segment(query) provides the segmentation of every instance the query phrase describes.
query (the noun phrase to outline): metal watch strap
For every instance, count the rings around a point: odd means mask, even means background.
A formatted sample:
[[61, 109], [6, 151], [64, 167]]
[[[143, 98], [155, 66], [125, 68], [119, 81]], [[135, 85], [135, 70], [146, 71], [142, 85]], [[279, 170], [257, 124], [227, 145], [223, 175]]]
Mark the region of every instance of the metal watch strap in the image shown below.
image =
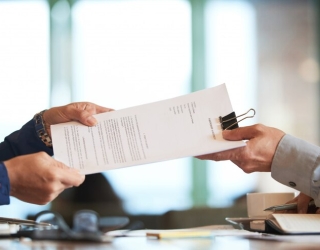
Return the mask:
[[38, 136], [47, 147], [52, 147], [52, 141], [50, 137], [45, 128], [43, 117], [43, 113], [47, 110], [44, 110], [34, 115], [35, 126], [36, 132]]

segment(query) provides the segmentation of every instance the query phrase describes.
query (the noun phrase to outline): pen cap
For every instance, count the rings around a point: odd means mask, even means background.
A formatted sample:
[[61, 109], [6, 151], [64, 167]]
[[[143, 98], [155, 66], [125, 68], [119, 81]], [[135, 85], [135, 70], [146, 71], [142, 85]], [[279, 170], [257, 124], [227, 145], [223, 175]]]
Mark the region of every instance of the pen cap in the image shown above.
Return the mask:
[[291, 200], [295, 197], [295, 193], [288, 192], [286, 193], [247, 193], [247, 209], [248, 217], [251, 218], [256, 218], [263, 219], [267, 217], [268, 215], [272, 213], [272, 211], [264, 211], [264, 208], [265, 209], [272, 206], [284, 204]]

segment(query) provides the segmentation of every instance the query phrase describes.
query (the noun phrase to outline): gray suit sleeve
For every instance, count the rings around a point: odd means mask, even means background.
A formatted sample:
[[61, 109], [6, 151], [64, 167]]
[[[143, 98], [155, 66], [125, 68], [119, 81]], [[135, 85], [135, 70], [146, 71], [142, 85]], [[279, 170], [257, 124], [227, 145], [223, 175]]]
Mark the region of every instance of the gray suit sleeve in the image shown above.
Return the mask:
[[309, 196], [315, 199], [317, 205], [320, 205], [320, 147], [286, 134], [279, 143], [271, 167], [271, 175], [274, 179], [283, 184], [296, 189]]

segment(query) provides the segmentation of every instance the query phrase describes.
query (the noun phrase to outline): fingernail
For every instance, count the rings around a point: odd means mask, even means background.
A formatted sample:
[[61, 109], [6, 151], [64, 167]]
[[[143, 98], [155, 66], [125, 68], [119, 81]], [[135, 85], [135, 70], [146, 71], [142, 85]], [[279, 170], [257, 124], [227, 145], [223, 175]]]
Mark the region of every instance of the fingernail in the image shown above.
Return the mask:
[[93, 116], [90, 116], [87, 120], [87, 121], [90, 125], [94, 125], [98, 122], [97, 121]]

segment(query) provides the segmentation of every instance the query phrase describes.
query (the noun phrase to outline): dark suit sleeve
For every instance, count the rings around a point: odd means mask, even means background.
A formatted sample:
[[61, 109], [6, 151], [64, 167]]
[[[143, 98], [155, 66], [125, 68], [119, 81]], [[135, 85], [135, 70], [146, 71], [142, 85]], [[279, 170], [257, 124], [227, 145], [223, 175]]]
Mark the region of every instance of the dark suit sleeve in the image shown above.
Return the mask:
[[53, 154], [53, 150], [45, 145], [37, 135], [35, 128], [35, 123], [33, 119], [27, 123], [20, 129], [10, 134], [9, 136], [5, 137], [4, 141], [0, 143], [0, 161], [8, 160], [9, 159], [21, 155], [29, 154], [38, 152], [43, 151], [47, 153], [52, 156]]
[[16, 131], [5, 137], [4, 141], [0, 143], [0, 205], [9, 204], [10, 200], [9, 193], [10, 195], [10, 182], [8, 176], [7, 169], [2, 161], [4, 161], [17, 156], [34, 153], [38, 152], [43, 151], [47, 153], [52, 156], [53, 154], [53, 150], [45, 145], [37, 135], [35, 127], [35, 123], [33, 119], [27, 123], [19, 130]]
[[9, 191], [10, 193], [10, 184], [6, 168], [2, 162], [0, 162], [0, 205], [2, 205], [9, 204], [10, 202]]

